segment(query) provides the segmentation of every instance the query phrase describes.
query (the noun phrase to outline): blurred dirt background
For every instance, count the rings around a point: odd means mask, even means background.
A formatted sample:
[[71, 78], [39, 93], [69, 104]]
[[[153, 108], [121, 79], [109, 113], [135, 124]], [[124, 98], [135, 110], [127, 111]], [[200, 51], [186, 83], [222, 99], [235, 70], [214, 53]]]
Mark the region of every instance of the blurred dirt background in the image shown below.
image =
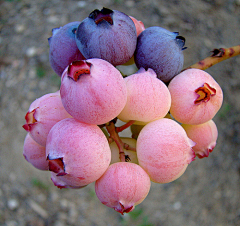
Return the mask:
[[187, 169], [183, 176], [174, 182], [162, 185], [158, 184], [152, 184], [151, 190], [147, 198], [130, 214], [121, 215], [100, 203], [94, 192], [94, 183], [80, 190], [73, 190], [59, 189], [53, 185], [48, 172], [38, 171], [25, 161], [22, 155], [23, 142], [26, 133], [21, 126], [25, 123], [24, 117], [31, 102], [42, 95], [59, 90], [60, 80], [50, 67], [48, 60], [48, 43], [47, 38], [51, 36], [51, 29], [73, 21], [82, 21], [93, 9], [105, 7], [122, 11], [142, 21], [146, 27], [153, 26], [161, 26], [172, 31], [177, 31], [186, 38], [185, 67], [190, 65], [208, 56], [213, 48], [228, 47], [240, 44], [240, 0], [181, 0], [153, 1], [131, 0], [127, 1], [117, 0], [87, 1], [61, 0], [0, 0], [0, 130], [0, 225], [13, 226], [29, 225], [36, 226], [51, 225], [55, 226], [74, 225], [147, 225], [172, 226], [234, 226], [240, 225], [240, 81], [240, 56], [225, 61], [207, 70], [217, 81], [222, 87], [224, 94], [224, 102], [220, 111], [214, 119], [219, 129], [219, 136], [217, 145], [210, 157], [192, 162]]

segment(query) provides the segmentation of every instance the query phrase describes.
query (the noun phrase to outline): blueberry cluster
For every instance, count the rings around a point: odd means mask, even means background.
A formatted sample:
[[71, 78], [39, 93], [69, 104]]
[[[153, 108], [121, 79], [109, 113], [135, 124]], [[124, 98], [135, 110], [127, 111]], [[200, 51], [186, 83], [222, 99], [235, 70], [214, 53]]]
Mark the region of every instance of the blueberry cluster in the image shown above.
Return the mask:
[[[150, 27], [145, 29], [144, 24], [140, 21], [119, 11], [105, 8], [90, 13], [88, 17], [81, 22], [73, 22], [52, 30], [52, 35], [49, 39], [49, 60], [53, 69], [61, 78], [61, 86], [59, 91], [47, 94], [37, 99], [31, 104], [25, 117], [26, 123], [23, 127], [28, 133], [25, 138], [23, 154], [26, 160], [38, 169], [50, 171], [53, 184], [60, 188], [82, 188], [94, 182], [97, 196], [103, 204], [114, 209], [122, 214], [133, 210], [135, 206], [144, 200], [150, 189], [151, 181], [158, 183], [168, 183], [180, 177], [196, 156], [200, 158], [207, 157], [215, 146], [218, 134], [217, 128], [212, 119], [221, 107], [223, 98], [223, 94], [220, 85], [207, 73], [198, 69], [189, 69], [181, 72], [184, 60], [183, 54], [185, 39], [176, 32], [172, 32], [160, 27]], [[116, 66], [133, 64], [135, 63], [139, 71], [124, 78]], [[132, 137], [119, 137], [118, 133], [131, 126]], [[117, 120], [127, 123], [120, 127], [115, 126]]]

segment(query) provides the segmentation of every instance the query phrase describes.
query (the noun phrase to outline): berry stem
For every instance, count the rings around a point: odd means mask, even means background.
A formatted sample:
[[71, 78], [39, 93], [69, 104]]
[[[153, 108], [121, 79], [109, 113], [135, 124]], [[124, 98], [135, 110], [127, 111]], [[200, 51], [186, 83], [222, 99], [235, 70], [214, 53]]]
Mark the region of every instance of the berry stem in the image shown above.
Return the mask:
[[124, 149], [129, 150], [136, 152], [136, 148], [134, 148], [126, 143], [124, 143]]
[[106, 128], [109, 134], [110, 134], [110, 138], [112, 138], [115, 142], [117, 145], [119, 149], [119, 157], [121, 162], [125, 162], [125, 161], [124, 144], [120, 138], [117, 131], [116, 130], [115, 124], [112, 121], [106, 124]]
[[116, 132], [118, 132], [116, 133], [121, 132], [132, 125], [135, 121], [136, 120], [130, 120], [130, 121], [123, 125], [119, 127], [116, 127]]
[[193, 68], [204, 70], [222, 61], [238, 55], [240, 55], [240, 45], [239, 45], [228, 48], [223, 48], [215, 49], [212, 51], [212, 55], [200, 61], [185, 69], [184, 70], [188, 69]]

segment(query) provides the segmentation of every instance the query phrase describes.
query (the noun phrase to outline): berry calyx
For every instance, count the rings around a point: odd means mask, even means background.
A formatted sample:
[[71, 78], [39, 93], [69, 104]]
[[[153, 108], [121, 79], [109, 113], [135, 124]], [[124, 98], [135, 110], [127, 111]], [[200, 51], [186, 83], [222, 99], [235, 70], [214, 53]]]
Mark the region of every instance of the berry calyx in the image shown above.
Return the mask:
[[77, 81], [81, 75], [86, 74], [90, 74], [90, 69], [92, 64], [84, 60], [80, 61], [75, 61], [68, 66], [68, 70], [67, 73], [68, 77], [72, 78], [75, 81]]
[[113, 21], [112, 17], [113, 11], [110, 9], [103, 7], [103, 9], [101, 11], [97, 9], [96, 9], [92, 12], [89, 14], [89, 18], [93, 19], [96, 24], [98, 25], [100, 22], [105, 21], [109, 23], [111, 25], [113, 25]]
[[36, 109], [32, 110], [31, 112], [27, 112], [25, 116], [26, 124], [25, 123], [22, 127], [28, 132], [30, 131], [33, 124], [37, 123], [37, 121], [34, 116], [36, 111]]
[[212, 87], [207, 83], [204, 83], [203, 86], [200, 87], [195, 90], [195, 91], [198, 95], [198, 98], [193, 102], [196, 104], [203, 102], [208, 102], [210, 99], [210, 97], [216, 95], [216, 89]]
[[50, 157], [48, 155], [47, 159], [49, 162], [49, 171], [51, 171], [58, 174], [55, 176], [62, 176], [68, 174], [65, 172], [63, 158], [53, 159], [52, 160], [48, 158]]

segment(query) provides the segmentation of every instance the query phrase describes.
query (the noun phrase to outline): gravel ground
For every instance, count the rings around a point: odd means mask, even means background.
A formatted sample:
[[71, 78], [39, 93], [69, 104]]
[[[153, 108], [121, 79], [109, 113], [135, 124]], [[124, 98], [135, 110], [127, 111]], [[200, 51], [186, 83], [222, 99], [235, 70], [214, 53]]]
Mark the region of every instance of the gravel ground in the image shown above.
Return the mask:
[[[38, 171], [25, 161], [22, 155], [23, 142], [26, 133], [22, 128], [24, 117], [31, 102], [40, 96], [59, 90], [60, 80], [50, 67], [48, 60], [48, 45], [47, 38], [51, 36], [51, 29], [65, 24], [72, 21], [81, 21], [95, 8], [101, 9], [103, 6], [122, 11], [144, 22], [145, 27], [154, 26], [161, 26], [172, 31], [177, 31], [186, 38], [185, 67], [190, 65], [208, 56], [213, 48], [228, 47], [238, 45], [240, 38], [239, 26], [240, 20], [240, 0], [207, 0], [129, 1], [115, 0], [91, 1], [29, 0], [1, 0], [0, 5], [0, 125], [1, 130], [0, 141], [0, 225], [12, 226], [27, 225], [41, 226], [46, 225], [62, 226], [67, 225], [124, 225], [199, 226], [227, 226], [240, 225], [240, 183], [239, 179], [240, 167], [240, 57], [236, 57], [221, 63], [207, 70], [217, 81], [222, 87], [224, 94], [224, 102], [221, 110], [214, 119], [219, 129], [219, 136], [217, 145], [210, 157], [192, 162], [182, 177], [171, 183], [162, 185], [158, 184], [152, 184], [151, 190], [147, 198], [130, 214], [121, 215], [101, 204], [94, 192], [94, 183], [80, 190], [59, 189], [52, 184], [49, 173]], [[133, 68], [123, 68], [130, 73]]]

